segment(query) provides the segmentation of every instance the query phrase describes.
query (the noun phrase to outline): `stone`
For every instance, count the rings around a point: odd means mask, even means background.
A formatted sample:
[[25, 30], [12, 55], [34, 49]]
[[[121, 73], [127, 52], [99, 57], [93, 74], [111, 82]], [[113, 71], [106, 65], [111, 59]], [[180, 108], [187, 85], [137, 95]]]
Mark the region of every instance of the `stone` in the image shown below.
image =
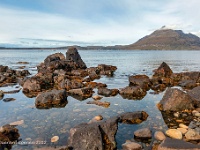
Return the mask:
[[39, 94], [38, 95], [35, 100], [35, 104], [36, 108], [40, 108], [45, 109], [55, 107], [65, 107], [68, 102], [67, 99], [67, 94], [65, 90], [50, 90], [52, 91], [43, 92]]
[[189, 94], [190, 96], [193, 100], [195, 107], [200, 107], [200, 86], [194, 88], [188, 92], [188, 96]]
[[172, 138], [177, 139], [182, 139], [182, 134], [179, 130], [175, 129], [169, 129], [165, 132], [166, 134], [166, 135]]
[[51, 142], [54, 143], [58, 141], [59, 140], [59, 136], [54, 136], [51, 138]]
[[76, 95], [82, 97], [83, 99], [91, 97], [93, 93], [93, 89], [91, 88], [86, 87], [84, 88], [72, 89], [68, 91], [69, 95], [74, 96], [72, 95]]
[[138, 86], [145, 90], [149, 90], [150, 88], [150, 80], [148, 76], [144, 75], [137, 75], [133, 76], [129, 76], [129, 86]]
[[142, 146], [139, 144], [135, 142], [127, 142], [123, 144], [122, 145], [123, 150], [142, 150]]
[[15, 101], [17, 99], [13, 98], [7, 98], [3, 99], [4, 102], [8, 102]]
[[82, 69], [86, 69], [88, 67], [86, 65], [81, 58], [80, 54], [79, 56], [78, 50], [74, 47], [70, 47], [66, 53], [66, 60], [68, 61], [72, 61], [74, 64], [74, 68], [72, 69], [78, 69], [78, 68]]
[[181, 123], [182, 124], [179, 124], [180, 129], [181, 128], [188, 129], [188, 126], [185, 125]]
[[168, 64], [164, 62], [157, 68], [159, 69], [154, 70], [154, 74], [153, 77], [158, 76], [166, 77], [170, 77], [172, 74], [173, 73], [171, 69], [168, 65]]
[[185, 135], [186, 139], [189, 140], [200, 140], [200, 131], [199, 133], [198, 129], [194, 128], [196, 129], [188, 129], [188, 131]]
[[99, 100], [103, 98], [102, 96], [96, 95], [92, 97], [94, 100]]
[[151, 139], [152, 138], [152, 134], [150, 129], [148, 128], [145, 128], [137, 130], [134, 132], [134, 137], [140, 139]]
[[104, 101], [105, 102], [99, 101], [88, 101], [87, 104], [93, 104], [107, 108], [110, 106], [110, 102]]
[[18, 120], [20, 121], [16, 121], [9, 124], [9, 125], [14, 126], [20, 125], [24, 124], [24, 120]]
[[162, 141], [166, 139], [166, 137], [162, 131], [156, 131], [154, 134], [154, 138], [157, 140]]
[[184, 80], [179, 82], [179, 86], [183, 87], [185, 89], [192, 89], [197, 86], [196, 81], [192, 80]]
[[200, 117], [200, 113], [198, 112], [194, 114], [194, 116], [199, 117]]
[[102, 88], [98, 88], [98, 94], [101, 95], [106, 96], [104, 97], [114, 96], [118, 94], [119, 92], [119, 90], [117, 89], [109, 89], [105, 87], [100, 87]]
[[134, 112], [129, 112], [123, 113], [119, 115], [118, 114], [119, 120], [120, 123], [133, 124], [138, 124], [144, 121], [148, 118], [148, 114], [146, 112], [142, 111], [138, 111]]
[[192, 98], [188, 95], [182, 91], [176, 88], [168, 88], [165, 93], [162, 99], [159, 104], [160, 105], [159, 109], [163, 111], [182, 111], [186, 109], [191, 110], [195, 109], [194, 108], [193, 104], [192, 103]]
[[113, 76], [114, 73], [117, 68], [116, 66], [109, 65], [103, 64], [99, 64], [97, 67], [100, 72], [98, 73], [101, 75]]
[[0, 91], [0, 100], [3, 99], [4, 95], [4, 93], [1, 89]]
[[182, 140], [167, 138], [158, 146], [158, 150], [200, 150], [200, 146], [195, 144], [189, 143]]
[[186, 134], [188, 130], [184, 128], [177, 128], [177, 130], [179, 130], [184, 136]]

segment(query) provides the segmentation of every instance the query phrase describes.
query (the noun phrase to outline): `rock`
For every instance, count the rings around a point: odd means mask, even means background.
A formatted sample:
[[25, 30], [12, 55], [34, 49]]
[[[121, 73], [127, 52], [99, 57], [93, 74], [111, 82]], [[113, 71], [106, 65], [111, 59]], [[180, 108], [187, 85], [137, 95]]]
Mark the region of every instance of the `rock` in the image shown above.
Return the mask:
[[138, 86], [143, 89], [145, 90], [149, 90], [150, 88], [150, 80], [148, 76], [144, 75], [137, 75], [133, 76], [130, 76], [129, 79], [129, 86]]
[[179, 82], [179, 86], [183, 87], [185, 89], [192, 89], [197, 86], [196, 81], [192, 80], [184, 80]]
[[200, 146], [198, 145], [197, 145], [190, 143], [186, 142], [182, 140], [167, 138], [158, 146], [158, 150], [199, 150], [200, 148]]
[[92, 96], [93, 92], [92, 88], [90, 88], [84, 87], [86, 88], [72, 89], [68, 91], [69, 95], [74, 96], [72, 95], [76, 95], [82, 97], [83, 99], [88, 98]]
[[105, 102], [97, 101], [88, 101], [87, 104], [93, 104], [107, 108], [110, 106], [110, 102], [103, 101]]
[[146, 112], [142, 111], [138, 111], [134, 112], [128, 112], [121, 114], [117, 117], [119, 117], [119, 122], [121, 123], [134, 124], [138, 124], [144, 121], [148, 118], [148, 114]]
[[188, 95], [182, 91], [178, 89], [174, 88], [168, 88], [165, 93], [162, 99], [159, 104], [160, 104], [160, 108], [159, 109], [163, 111], [181, 111], [186, 109], [190, 109], [188, 110], [194, 109], [194, 107], [192, 103], [192, 98]]
[[2, 72], [6, 72], [8, 70], [8, 66], [6, 66], [0, 65], [0, 74]]
[[144, 128], [142, 129], [136, 130], [134, 133], [134, 137], [140, 139], [151, 139], [152, 135], [151, 130], [148, 128]]
[[107, 149], [112, 150], [116, 149], [115, 135], [117, 131], [117, 118], [113, 118], [106, 121], [99, 123], [83, 124], [81, 124], [71, 129], [70, 130], [70, 136], [68, 140], [68, 147], [70, 147], [74, 149], [87, 150], [97, 149], [100, 150]]
[[38, 95], [35, 100], [35, 106], [38, 108], [46, 108], [44, 109], [55, 107], [65, 107], [68, 102], [67, 99], [67, 94], [65, 90], [53, 90], [51, 91], [45, 92], [38, 94]]
[[91, 123], [103, 120], [103, 117], [101, 115], [97, 115], [99, 116], [96, 116], [89, 121], [88, 123]]
[[81, 58], [81, 57], [78, 52], [76, 48], [72, 47], [71, 48], [70, 47], [66, 53], [66, 60], [68, 61], [72, 61], [74, 64], [74, 68], [72, 69], [78, 69], [78, 68], [82, 69], [86, 69], [88, 67], [86, 65]]
[[200, 113], [198, 112], [194, 114], [194, 116], [199, 117], [200, 117]]
[[154, 70], [154, 73], [153, 77], [157, 76], [166, 77], [170, 77], [172, 74], [173, 73], [169, 66], [164, 62], [157, 68], [159, 69]]
[[106, 96], [104, 97], [114, 96], [118, 94], [119, 92], [119, 90], [117, 89], [109, 89], [105, 87], [100, 87], [102, 88], [98, 88], [98, 94], [101, 95]]
[[[85, 87], [84, 86], [84, 85], [81, 80], [77, 79], [69, 79], [65, 77], [64, 76], [63, 80], [61, 80], [58, 84], [58, 88], [61, 89], [66, 89], [67, 91], [71, 89], [76, 89]], [[55, 78], [54, 79], [55, 81]]]
[[189, 94], [191, 98], [192, 97], [195, 107], [200, 107], [200, 86], [193, 88], [192, 90], [188, 92], [188, 96]]
[[17, 62], [17, 64], [29, 64], [29, 62], [26, 62], [21, 61]]
[[0, 100], [3, 99], [4, 95], [4, 93], [1, 89], [0, 91]]
[[[4, 91], [4, 94], [11, 94], [20, 92], [21, 88], [18, 90], [6, 91]], [[1, 96], [0, 95], [0, 97], [1, 97]]]
[[24, 124], [24, 120], [18, 120], [20, 121], [16, 121], [9, 124], [9, 125], [14, 126], [16, 126]]
[[186, 139], [189, 140], [200, 140], [200, 133], [197, 128], [193, 129], [188, 129], [188, 131], [185, 135]]
[[5, 102], [15, 101], [17, 99], [13, 98], [6, 98], [2, 100]]
[[156, 131], [154, 134], [154, 138], [157, 140], [162, 141], [166, 139], [166, 137], [162, 131]]
[[54, 143], [58, 141], [59, 139], [59, 137], [58, 136], [54, 136], [51, 138], [51, 142]]
[[51, 62], [58, 60], [65, 60], [65, 56], [61, 53], [57, 53], [50, 55], [44, 60], [44, 64], [46, 64], [46, 65], [50, 63]]
[[99, 74], [102, 75], [113, 76], [114, 72], [117, 68], [116, 66], [101, 64], [100, 63], [97, 67], [100, 72]]
[[177, 128], [177, 130], [179, 130], [184, 136], [188, 130], [184, 128]]
[[78, 69], [76, 70], [72, 70], [71, 72], [73, 76], [76, 76], [85, 77], [89, 74], [88, 73], [85, 69]]
[[182, 124], [179, 124], [180, 129], [181, 128], [188, 129], [188, 126], [185, 125], [181, 123]]
[[122, 97], [126, 99], [141, 99], [147, 94], [146, 90], [144, 90], [138, 86], [128, 86], [120, 90], [120, 92], [119, 92]]
[[175, 129], [169, 129], [165, 132], [166, 134], [166, 135], [172, 138], [177, 139], [182, 139], [182, 134], [179, 130]]
[[135, 142], [127, 142], [123, 144], [122, 145], [123, 150], [142, 150], [142, 146], [139, 144]]
[[92, 97], [94, 100], [99, 100], [103, 98], [102, 96], [96, 95]]

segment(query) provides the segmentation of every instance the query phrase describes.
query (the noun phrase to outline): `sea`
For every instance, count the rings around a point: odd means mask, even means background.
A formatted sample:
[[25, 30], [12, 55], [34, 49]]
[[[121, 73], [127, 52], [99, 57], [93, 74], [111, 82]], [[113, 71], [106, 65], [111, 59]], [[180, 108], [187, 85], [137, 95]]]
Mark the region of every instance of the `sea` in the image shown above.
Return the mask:
[[[21, 89], [20, 93], [6, 94], [3, 98], [15, 98], [15, 101], [7, 102], [0, 100], [0, 126], [11, 123], [16, 121], [23, 120], [23, 124], [17, 126], [15, 127], [19, 130], [21, 142], [15, 143], [11, 148], [15, 150], [27, 150], [44, 148], [48, 149], [66, 146], [70, 129], [79, 124], [89, 122], [94, 117], [98, 115], [102, 115], [104, 120], [125, 112], [144, 111], [148, 113], [149, 115], [148, 119], [140, 124], [119, 124], [117, 134], [116, 133], [117, 148], [121, 149], [126, 140], [130, 140], [134, 138], [133, 133], [135, 130], [148, 127], [154, 132], [157, 130], [165, 131], [167, 127], [161, 113], [158, 109], [156, 105], [163, 97], [164, 92], [155, 94], [152, 90], [149, 90], [144, 98], [140, 100], [132, 100], [124, 99], [119, 95], [112, 97], [103, 97], [102, 101], [107, 101], [111, 103], [110, 107], [106, 108], [86, 103], [92, 100], [91, 98], [81, 101], [69, 96], [68, 98], [68, 104], [63, 108], [39, 109], [35, 108], [35, 98], [30, 98], [23, 94]], [[132, 75], [144, 74], [150, 77], [153, 75], [153, 70], [159, 67], [162, 62], [166, 62], [171, 68], [173, 72], [200, 71], [200, 51], [183, 50], [179, 51], [172, 50], [168, 51], [162, 50], [79, 50], [82, 60], [86, 63], [87, 67], [95, 67], [99, 64], [104, 64], [117, 66], [117, 69], [113, 77], [109, 77], [103, 76], [99, 79], [94, 81], [107, 84], [108, 88], [115, 88], [119, 89], [128, 86], [128, 78]], [[0, 50], [0, 65], [6, 65], [13, 69], [19, 69], [19, 67], [23, 66], [30, 72], [32, 77], [37, 73], [37, 67], [48, 55], [60, 52], [65, 54], [67, 50], [57, 49], [59, 50], [26, 50]], [[8, 91], [13, 90], [20, 89], [20, 85], [12, 85], [7, 87], [0, 87], [0, 90]], [[51, 138], [54, 136], [58, 136], [59, 140], [55, 143], [51, 143]], [[28, 62], [28, 64], [17, 64], [20, 62]], [[96, 88], [94, 95], [98, 94]], [[39, 141], [38, 144], [34, 142]]]

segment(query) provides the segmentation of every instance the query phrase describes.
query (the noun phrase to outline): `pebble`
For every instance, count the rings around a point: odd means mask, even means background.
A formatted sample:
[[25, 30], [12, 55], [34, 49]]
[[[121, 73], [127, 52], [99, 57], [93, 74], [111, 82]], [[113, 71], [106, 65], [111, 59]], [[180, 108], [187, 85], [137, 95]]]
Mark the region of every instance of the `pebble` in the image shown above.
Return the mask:
[[100, 115], [96, 116], [93, 118], [93, 119], [97, 121], [99, 121], [103, 119], [104, 118]]
[[53, 143], [58, 141], [59, 139], [59, 137], [57, 136], [55, 136], [51, 138], [51, 142]]
[[137, 138], [148, 139], [152, 137], [152, 134], [150, 129], [148, 128], [145, 128], [137, 130], [134, 132], [134, 136]]
[[166, 131], [166, 135], [167, 135], [172, 138], [177, 139], [182, 139], [182, 134], [179, 130], [175, 129], [169, 129]]
[[102, 96], [96, 95], [92, 97], [94, 100], [99, 100], [103, 98]]
[[193, 110], [192, 113], [194, 115], [199, 112], [197, 110]]
[[155, 139], [161, 141], [165, 140], [166, 137], [162, 131], [156, 131], [154, 134]]
[[24, 124], [24, 120], [18, 120], [20, 121], [16, 121], [9, 124], [10, 125], [11, 125], [15, 126]]
[[175, 114], [174, 112], [174, 117], [177, 117], [177, 119], [180, 115], [177, 111]]
[[139, 144], [135, 142], [128, 142], [130, 141], [127, 142], [123, 144], [122, 143], [123, 150], [142, 150], [142, 146]]
[[198, 112], [194, 114], [194, 116], [199, 117], [200, 117], [200, 113]]
[[179, 124], [180, 129], [181, 128], [188, 129], [188, 126], [185, 125], [181, 123], [182, 124]]
[[186, 134], [188, 130], [184, 128], [177, 128], [177, 130], [179, 130], [184, 136]]

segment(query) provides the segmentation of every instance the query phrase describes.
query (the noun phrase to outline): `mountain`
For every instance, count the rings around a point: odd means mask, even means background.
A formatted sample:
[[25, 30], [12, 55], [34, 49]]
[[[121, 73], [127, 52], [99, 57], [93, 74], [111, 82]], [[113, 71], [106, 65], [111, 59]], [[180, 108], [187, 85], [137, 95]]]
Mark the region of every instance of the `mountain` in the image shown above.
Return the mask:
[[123, 46], [123, 49], [131, 49], [150, 50], [200, 50], [200, 38], [197, 36], [190, 33], [188, 34], [182, 33], [184, 32], [180, 30], [164, 29], [162, 27], [162, 29], [154, 31], [153, 33], [142, 38], [135, 43], [129, 45]]

